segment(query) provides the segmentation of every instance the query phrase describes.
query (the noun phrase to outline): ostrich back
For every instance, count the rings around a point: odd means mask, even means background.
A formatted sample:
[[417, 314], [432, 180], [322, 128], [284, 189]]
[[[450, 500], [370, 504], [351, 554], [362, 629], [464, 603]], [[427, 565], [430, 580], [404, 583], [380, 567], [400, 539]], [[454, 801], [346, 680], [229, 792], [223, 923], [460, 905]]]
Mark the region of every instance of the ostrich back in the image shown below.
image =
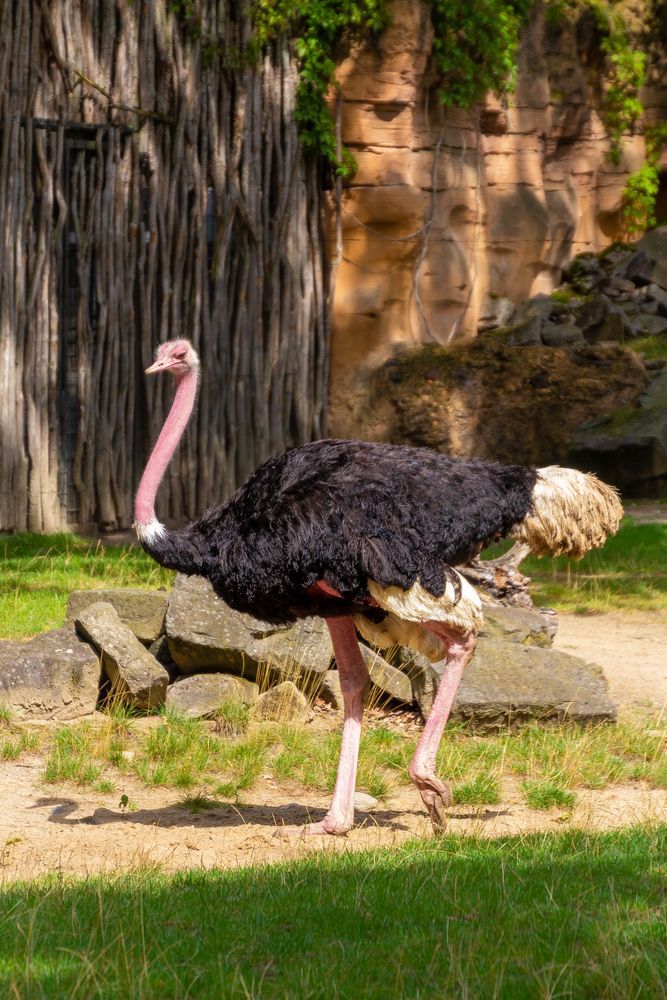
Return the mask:
[[[407, 589], [418, 580], [434, 596], [442, 596], [453, 566], [466, 561], [488, 543], [507, 534], [531, 510], [531, 494], [538, 474], [534, 468], [501, 465], [490, 461], [454, 459], [426, 449], [376, 443], [330, 439], [295, 448], [262, 464], [226, 504], [211, 508], [181, 533], [168, 533], [149, 550], [162, 564], [208, 577], [219, 595], [233, 607], [271, 622], [286, 622], [307, 614], [351, 613], [368, 601], [367, 580]], [[320, 579], [341, 593], [345, 599], [323, 609], [322, 598], [307, 592]]]

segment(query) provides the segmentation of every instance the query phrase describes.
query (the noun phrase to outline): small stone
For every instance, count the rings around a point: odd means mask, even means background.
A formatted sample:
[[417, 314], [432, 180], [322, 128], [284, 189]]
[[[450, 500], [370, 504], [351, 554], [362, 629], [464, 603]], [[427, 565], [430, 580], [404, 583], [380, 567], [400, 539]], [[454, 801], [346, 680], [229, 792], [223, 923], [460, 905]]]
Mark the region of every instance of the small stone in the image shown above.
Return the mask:
[[354, 808], [361, 812], [370, 811], [379, 805], [379, 800], [368, 794], [357, 790], [354, 795]]
[[296, 723], [305, 721], [308, 715], [308, 702], [302, 692], [290, 681], [285, 681], [269, 689], [260, 695], [253, 709], [253, 717], [258, 720]]
[[318, 693], [320, 698], [326, 703], [339, 710], [343, 710], [343, 700], [341, 691], [339, 674], [337, 670], [329, 670], [324, 675]]
[[169, 687], [166, 697], [166, 705], [186, 718], [205, 718], [214, 716], [222, 704], [230, 701], [247, 705], [253, 705], [258, 701], [259, 691], [257, 684], [235, 676], [219, 673], [204, 673], [181, 678]]

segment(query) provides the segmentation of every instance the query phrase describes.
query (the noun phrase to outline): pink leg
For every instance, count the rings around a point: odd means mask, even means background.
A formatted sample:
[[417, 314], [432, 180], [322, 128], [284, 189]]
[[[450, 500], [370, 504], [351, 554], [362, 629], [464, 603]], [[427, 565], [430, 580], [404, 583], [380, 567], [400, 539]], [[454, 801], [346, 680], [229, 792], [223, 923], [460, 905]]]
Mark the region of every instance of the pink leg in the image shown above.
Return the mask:
[[428, 622], [423, 626], [438, 635], [447, 646], [447, 662], [433, 706], [409, 767], [410, 777], [417, 786], [435, 828], [442, 828], [445, 823], [444, 809], [451, 804], [451, 790], [449, 785], [437, 778], [435, 773], [436, 755], [451, 708], [465, 668], [474, 653], [476, 642], [476, 634], [467, 635], [438, 622]]
[[342, 742], [337, 775], [332, 801], [326, 816], [317, 823], [308, 825], [303, 832], [310, 834], [344, 834], [352, 828], [354, 817], [354, 796], [364, 700], [369, 681], [369, 675], [359, 647], [354, 625], [350, 617], [326, 619], [332, 640], [339, 676], [344, 705], [344, 716]]

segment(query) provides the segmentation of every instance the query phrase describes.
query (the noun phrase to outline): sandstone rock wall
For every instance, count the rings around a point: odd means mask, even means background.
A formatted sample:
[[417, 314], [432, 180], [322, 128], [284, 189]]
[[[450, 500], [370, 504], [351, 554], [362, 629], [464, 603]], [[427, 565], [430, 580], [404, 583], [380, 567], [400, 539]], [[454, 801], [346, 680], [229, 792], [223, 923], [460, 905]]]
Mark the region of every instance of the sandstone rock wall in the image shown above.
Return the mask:
[[[558, 285], [563, 265], [576, 253], [600, 250], [619, 235], [621, 195], [628, 173], [640, 167], [645, 154], [642, 130], [624, 140], [621, 163], [615, 167], [608, 158], [609, 142], [605, 127], [594, 21], [589, 10], [553, 21], [539, 4], [523, 36], [516, 90], [505, 104], [491, 100], [475, 112], [444, 111], [437, 98], [438, 81], [430, 59], [433, 32], [429, 5], [418, 0], [390, 0], [391, 25], [374, 45], [362, 45], [338, 68], [342, 95], [342, 140], [355, 154], [359, 170], [343, 191], [343, 245], [336, 278], [332, 346], [333, 424], [335, 429], [335, 395], [347, 372], [367, 360], [375, 362], [392, 353], [396, 344], [441, 343], [476, 333], [501, 296], [516, 302]], [[643, 97], [647, 121], [664, 120], [667, 109], [667, 81], [656, 62]], [[625, 4], [627, 20], [640, 30], [647, 5], [641, 0]]]

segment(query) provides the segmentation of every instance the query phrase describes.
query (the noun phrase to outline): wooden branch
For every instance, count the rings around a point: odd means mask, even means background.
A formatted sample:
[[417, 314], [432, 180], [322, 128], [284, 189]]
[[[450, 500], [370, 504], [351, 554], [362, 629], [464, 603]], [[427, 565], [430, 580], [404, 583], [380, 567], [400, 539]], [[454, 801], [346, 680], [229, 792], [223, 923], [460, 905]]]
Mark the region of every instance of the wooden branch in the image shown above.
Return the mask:
[[518, 568], [520, 564], [530, 553], [530, 547], [523, 543], [515, 543], [504, 555], [495, 559], [481, 560], [478, 556], [457, 568], [472, 584], [481, 588], [501, 603], [525, 607], [532, 607], [532, 601], [528, 588], [530, 578], [520, 573]]

